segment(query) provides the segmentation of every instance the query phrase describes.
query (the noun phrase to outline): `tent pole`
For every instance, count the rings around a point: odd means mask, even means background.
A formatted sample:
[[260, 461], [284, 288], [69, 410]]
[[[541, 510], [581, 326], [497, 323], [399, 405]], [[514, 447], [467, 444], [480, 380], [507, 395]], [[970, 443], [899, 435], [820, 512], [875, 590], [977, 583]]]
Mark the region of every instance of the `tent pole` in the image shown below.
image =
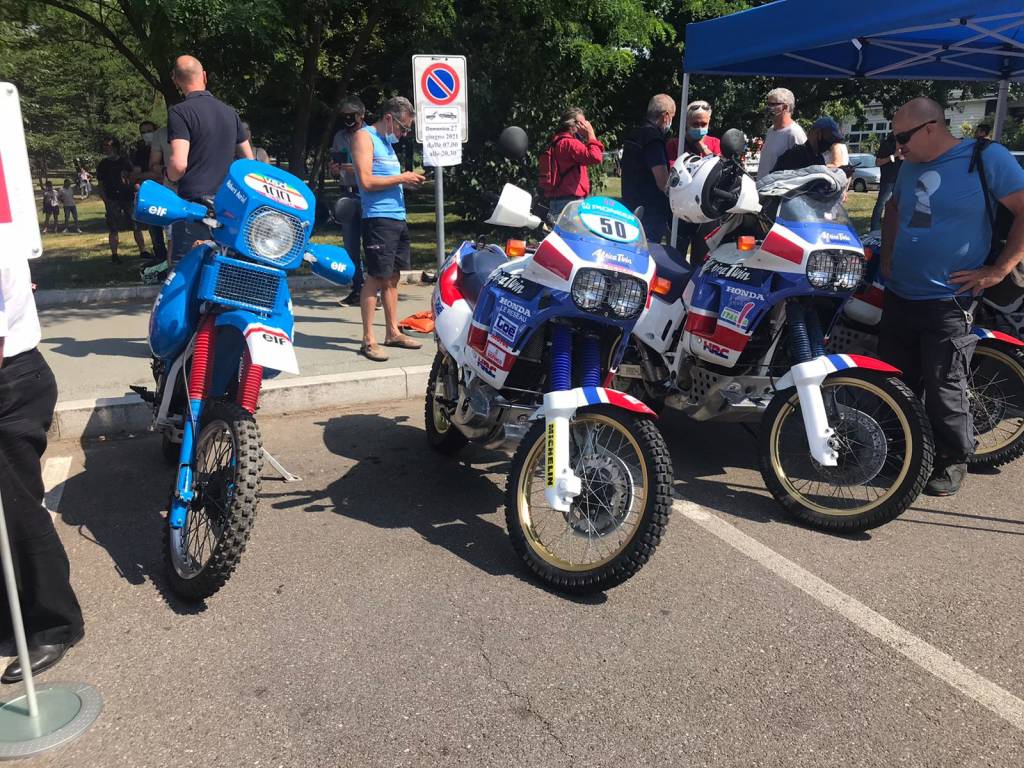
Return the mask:
[[[686, 124], [686, 108], [689, 101], [689, 74], [684, 72], [682, 83], [681, 98], [678, 107], [679, 124], [678, 133], [678, 152], [677, 157], [682, 155], [684, 151]], [[676, 247], [679, 221], [673, 214], [670, 242], [672, 247]]]
[[1002, 140], [1002, 134], [1007, 114], [1008, 104], [1008, 100], [1009, 80], [1004, 78], [999, 81], [997, 104], [993, 129], [993, 139], [998, 142]]

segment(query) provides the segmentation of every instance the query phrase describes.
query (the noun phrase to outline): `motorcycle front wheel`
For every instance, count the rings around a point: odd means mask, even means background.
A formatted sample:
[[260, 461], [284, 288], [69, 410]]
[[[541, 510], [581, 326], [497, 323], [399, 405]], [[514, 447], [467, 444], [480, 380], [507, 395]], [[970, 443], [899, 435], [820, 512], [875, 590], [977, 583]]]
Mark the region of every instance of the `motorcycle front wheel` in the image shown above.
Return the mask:
[[448, 454], [454, 453], [466, 445], [468, 440], [451, 421], [451, 415], [458, 400], [458, 392], [447, 392], [447, 382], [458, 378], [451, 369], [457, 364], [450, 356], [439, 351], [435, 356], [428, 378], [424, 413], [425, 429], [429, 445], [439, 453]]
[[605, 590], [628, 580], [651, 558], [667, 525], [671, 501], [673, 475], [669, 452], [660, 432], [651, 421], [620, 409], [601, 406], [579, 410], [570, 424], [570, 463], [583, 486], [568, 512], [555, 511], [546, 501], [545, 421], [537, 421], [521, 442], [513, 460], [506, 493], [506, 522], [512, 545], [529, 570], [551, 588], [580, 595]]
[[1019, 347], [1000, 341], [986, 341], [979, 344], [973, 353], [968, 380], [968, 395], [977, 443], [975, 454], [969, 459], [969, 465], [977, 467], [1000, 467], [1024, 455], [1024, 354]]
[[187, 600], [196, 601], [210, 597], [223, 587], [238, 564], [247, 544], [256, 513], [262, 469], [262, 448], [260, 434], [253, 415], [235, 403], [217, 401], [207, 405], [194, 450], [194, 498], [188, 509], [185, 523], [179, 530], [166, 526], [166, 553], [170, 583], [174, 592]]
[[839, 455], [837, 467], [824, 467], [811, 457], [796, 388], [790, 388], [777, 393], [763, 416], [759, 447], [760, 469], [767, 488], [788, 513], [809, 526], [831, 532], [855, 532], [879, 526], [899, 516], [917, 498], [931, 474], [934, 456], [933, 438], [922, 403], [901, 380], [858, 369], [829, 376], [821, 385], [829, 425], [834, 431], [833, 446]]

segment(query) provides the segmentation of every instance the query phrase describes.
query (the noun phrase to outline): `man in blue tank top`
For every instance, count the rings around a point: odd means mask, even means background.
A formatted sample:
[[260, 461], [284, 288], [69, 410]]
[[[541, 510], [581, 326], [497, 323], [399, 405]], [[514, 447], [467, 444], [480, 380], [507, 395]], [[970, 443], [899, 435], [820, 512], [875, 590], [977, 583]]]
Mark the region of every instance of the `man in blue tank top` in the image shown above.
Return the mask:
[[393, 97], [382, 104], [377, 122], [361, 129], [351, 138], [351, 153], [362, 204], [362, 242], [366, 277], [361, 294], [361, 311], [363, 326], [363, 340], [360, 352], [370, 360], [381, 362], [389, 359], [387, 354], [376, 342], [373, 329], [376, 294], [380, 292], [385, 315], [386, 329], [384, 346], [418, 349], [422, 345], [399, 331], [397, 324], [397, 300], [400, 271], [411, 267], [410, 239], [406, 219], [403, 185], [419, 186], [425, 180], [421, 174], [401, 171], [400, 161], [393, 147], [401, 138], [412, 131], [414, 116], [413, 105], [404, 97]]

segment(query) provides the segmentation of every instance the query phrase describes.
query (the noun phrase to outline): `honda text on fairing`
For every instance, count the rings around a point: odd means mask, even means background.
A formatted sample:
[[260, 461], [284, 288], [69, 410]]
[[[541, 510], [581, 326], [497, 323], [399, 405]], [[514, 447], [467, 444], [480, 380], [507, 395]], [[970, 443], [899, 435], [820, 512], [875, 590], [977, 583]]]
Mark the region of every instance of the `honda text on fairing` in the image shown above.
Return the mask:
[[[972, 356], [968, 379], [968, 395], [976, 439], [976, 451], [967, 461], [974, 467], [996, 467], [1004, 465], [1024, 455], [1024, 340], [1024, 291], [1009, 279], [986, 291], [980, 299], [963, 298], [975, 322], [971, 332], [978, 340]], [[878, 260], [874, 259], [868, 280], [844, 306], [844, 311], [829, 335], [829, 351], [872, 354], [876, 347], [884, 297], [884, 280], [878, 272]], [[880, 248], [880, 234], [876, 231], [863, 236], [864, 245], [877, 253]]]
[[742, 133], [732, 130], [722, 136], [722, 157], [681, 156], [670, 173], [670, 200], [675, 216], [704, 225], [721, 218], [720, 227], [708, 235], [709, 257], [696, 273], [672, 247], [651, 246], [658, 267], [651, 304], [634, 329], [634, 342], [614, 381], [651, 404], [675, 407], [700, 420], [761, 421], [760, 466], [767, 487], [784, 508], [803, 522], [826, 530], [851, 531], [879, 525], [901, 514], [916, 498], [930, 474], [934, 451], [930, 429], [920, 402], [897, 377], [899, 371], [878, 360], [858, 355], [825, 355], [821, 313], [828, 299], [849, 296], [861, 281], [865, 266], [864, 252], [840, 202], [848, 179], [841, 171], [818, 165], [802, 171], [771, 174], [756, 185], [738, 162], [744, 150]]
[[[532, 572], [556, 589], [579, 593], [609, 588], [626, 580], [647, 562], [664, 532], [671, 503], [672, 470], [667, 448], [647, 405], [605, 385], [648, 298], [654, 268], [639, 220], [619, 203], [607, 198], [591, 198], [567, 204], [551, 231], [536, 248], [511, 261], [500, 246], [465, 241], [453, 252], [440, 272], [433, 298], [438, 350], [429, 379], [425, 415], [429, 441], [436, 450], [452, 453], [470, 440], [492, 446], [519, 440], [507, 486], [506, 521], [514, 548]], [[531, 212], [531, 195], [507, 184], [488, 224], [536, 230], [543, 222]]]
[[255, 416], [264, 374], [299, 373], [294, 350], [292, 304], [285, 274], [309, 262], [313, 272], [339, 284], [350, 283], [355, 269], [344, 248], [309, 243], [315, 207], [314, 196], [301, 180], [284, 171], [253, 160], [235, 160], [215, 198], [207, 204], [187, 202], [154, 181], [145, 181], [139, 189], [134, 217], [143, 224], [166, 225], [180, 221], [202, 221], [211, 228], [212, 240], [197, 243], [168, 276], [151, 313], [149, 337], [156, 391], [132, 388], [155, 406], [154, 429], [162, 433], [165, 457], [179, 468], [169, 507], [166, 550], [171, 583], [176, 593], [191, 600], [208, 597], [222, 587], [238, 563], [249, 536], [259, 498], [263, 451]]

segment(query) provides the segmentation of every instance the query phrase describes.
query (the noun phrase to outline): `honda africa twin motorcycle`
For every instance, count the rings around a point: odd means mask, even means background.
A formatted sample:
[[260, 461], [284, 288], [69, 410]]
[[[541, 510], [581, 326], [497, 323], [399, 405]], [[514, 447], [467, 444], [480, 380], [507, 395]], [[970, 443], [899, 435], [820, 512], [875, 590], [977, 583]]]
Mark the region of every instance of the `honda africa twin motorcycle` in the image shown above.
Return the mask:
[[263, 457], [260, 433], [254, 418], [265, 373], [299, 373], [293, 345], [293, 314], [286, 274], [308, 261], [314, 273], [340, 284], [350, 283], [355, 269], [344, 248], [309, 243], [315, 205], [313, 194], [298, 178], [277, 168], [251, 160], [236, 160], [211, 205], [186, 202], [158, 183], [148, 180], [140, 186], [134, 216], [139, 222], [164, 226], [177, 221], [202, 221], [211, 228], [212, 240], [199, 243], [170, 272], [151, 312], [149, 335], [156, 389], [133, 388], [155, 407], [154, 430], [163, 434], [164, 455], [179, 468], [168, 514], [166, 553], [170, 583], [177, 594], [193, 601], [211, 596], [224, 585], [238, 563], [248, 539], [258, 503]]
[[[972, 332], [978, 339], [972, 358], [968, 378], [968, 394], [977, 444], [975, 453], [967, 462], [973, 467], [1000, 467], [1024, 455], [1024, 340], [1024, 291], [1012, 283], [988, 289], [980, 300], [974, 300], [969, 309], [975, 321]], [[884, 297], [884, 279], [877, 273], [877, 260], [872, 263], [870, 279], [852, 296], [829, 335], [829, 351], [873, 353], [876, 347]], [[863, 236], [865, 249], [880, 250], [880, 234], [876, 231]]]
[[[646, 300], [654, 269], [640, 221], [620, 204], [608, 198], [591, 198], [566, 205], [551, 231], [533, 251], [510, 261], [500, 246], [464, 241], [443, 264], [433, 296], [438, 351], [429, 377], [425, 417], [428, 440], [436, 451], [453, 452], [470, 440], [493, 447], [519, 440], [507, 486], [506, 523], [515, 550], [535, 576], [557, 589], [578, 594], [607, 589], [633, 576], [651, 557], [667, 524], [673, 478], [669, 452], [646, 404], [606, 386]], [[531, 195], [507, 184], [488, 223], [500, 226], [540, 228], [542, 221], [531, 213]]]
[[857, 355], [825, 355], [823, 347], [823, 299], [846, 298], [861, 283], [865, 256], [840, 201], [847, 182], [844, 173], [818, 165], [801, 171], [772, 174], [756, 185], [735, 159], [742, 153], [743, 136], [731, 131], [722, 138], [723, 158], [681, 157], [670, 173], [670, 198], [675, 215], [698, 224], [724, 217], [721, 226], [708, 236], [709, 257], [696, 274], [675, 249], [651, 246], [657, 269], [650, 306], [635, 327], [632, 344], [614, 382], [649, 402], [677, 408], [699, 420], [762, 421], [758, 459], [765, 484], [784, 509], [805, 523], [824, 530], [853, 531], [881, 525], [902, 513], [915, 499], [930, 475], [934, 451], [930, 429], [920, 402], [897, 377], [898, 371], [879, 360]]

